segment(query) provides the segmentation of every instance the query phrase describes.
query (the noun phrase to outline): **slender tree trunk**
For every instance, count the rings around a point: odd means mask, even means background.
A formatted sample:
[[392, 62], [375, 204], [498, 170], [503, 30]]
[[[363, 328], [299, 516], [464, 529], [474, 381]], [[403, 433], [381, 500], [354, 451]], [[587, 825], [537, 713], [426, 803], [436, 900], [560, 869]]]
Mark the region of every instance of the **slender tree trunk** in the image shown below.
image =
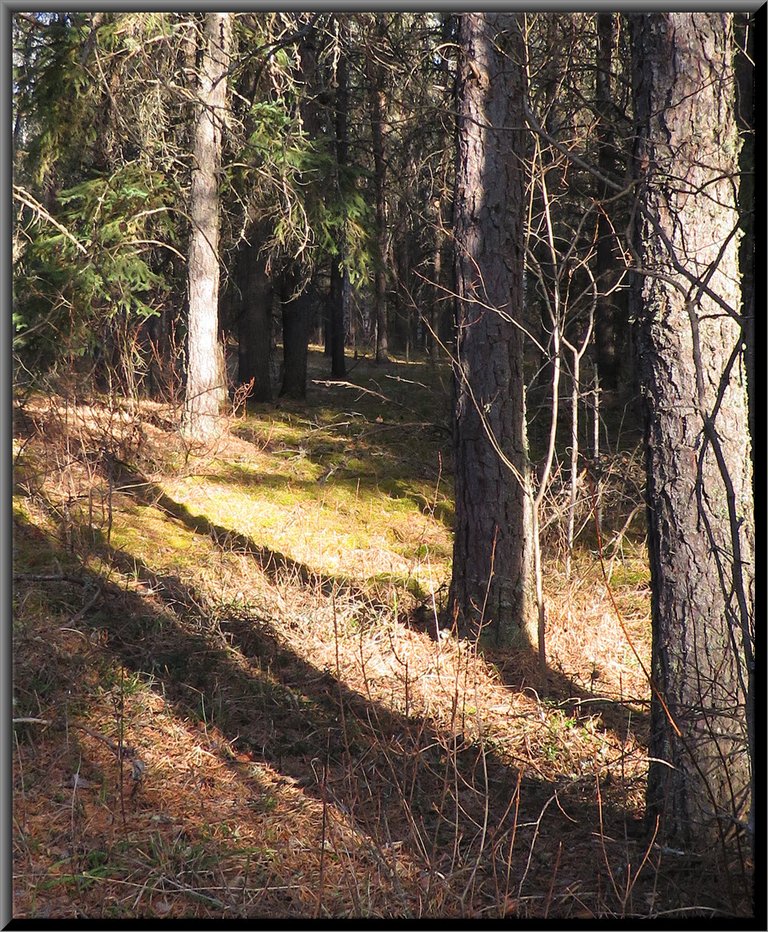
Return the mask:
[[427, 336], [427, 346], [429, 357], [433, 360], [437, 359], [439, 351], [441, 285], [440, 284], [442, 273], [442, 251], [443, 239], [441, 231], [436, 231], [435, 238], [433, 258], [432, 277], [434, 285], [432, 292], [430, 304], [429, 329]]
[[221, 163], [223, 118], [227, 104], [227, 72], [229, 67], [232, 30], [232, 13], [206, 13], [202, 33], [202, 61], [199, 73], [193, 144], [193, 166], [189, 209], [191, 224], [188, 266], [189, 317], [188, 322], [187, 377], [184, 419], [185, 433], [196, 439], [205, 439], [216, 431], [220, 410], [227, 397], [227, 390], [223, 348], [219, 338], [218, 302], [219, 298], [219, 211], [218, 174]]
[[432, 272], [432, 285], [429, 298], [429, 327], [427, 335], [427, 346], [430, 358], [434, 360], [438, 358], [441, 335], [441, 311], [445, 297], [442, 284], [443, 254], [443, 247], [445, 238], [443, 230], [442, 207], [442, 200], [438, 198], [434, 202], [436, 218], [434, 233]]
[[[283, 358], [283, 377], [280, 396], [304, 400], [306, 393], [308, 345], [315, 285], [313, 280], [306, 285], [303, 294], [287, 294], [288, 300], [282, 302]], [[298, 76], [303, 88], [300, 110], [304, 130], [313, 141], [318, 139], [320, 132], [320, 118], [317, 100], [318, 80], [315, 35], [311, 32], [301, 43], [299, 50], [300, 60], [300, 72]], [[288, 276], [288, 280], [283, 282], [284, 290], [293, 292], [298, 282], [289, 281], [295, 276]]]
[[[615, 233], [611, 219], [612, 204], [605, 201], [614, 192], [602, 183], [599, 197], [603, 200], [598, 216], [598, 223], [595, 274], [598, 285], [595, 337], [598, 366], [603, 387], [616, 388], [620, 370], [628, 364], [622, 357], [623, 339], [623, 327], [620, 315], [618, 292], [612, 290], [619, 280], [622, 271], [618, 254]], [[615, 13], [598, 13], [597, 18], [598, 43], [596, 77], [596, 106], [598, 114], [598, 167], [603, 176], [610, 176], [614, 169], [614, 154], [611, 81], [612, 51], [615, 39]]]
[[337, 261], [334, 259], [331, 270], [331, 282], [329, 296], [329, 314], [331, 325], [331, 374], [333, 378], [342, 379], [346, 378], [346, 364], [344, 348], [344, 335], [345, 331], [344, 312], [344, 274]]
[[379, 362], [387, 360], [388, 346], [385, 261], [387, 252], [386, 231], [384, 128], [385, 98], [381, 67], [374, 63], [369, 55], [366, 64], [374, 165], [374, 178], [376, 209], [376, 249], [374, 279], [374, 297], [376, 328], [376, 337], [375, 360]]
[[332, 336], [332, 321], [333, 317], [332, 312], [333, 276], [333, 268], [334, 260], [332, 256], [331, 262], [330, 279], [328, 297], [323, 306], [322, 329], [324, 352], [324, 356], [331, 358], [333, 345]]
[[639, 365], [646, 419], [649, 540], [652, 584], [653, 682], [648, 803], [650, 819], [661, 818], [661, 836], [679, 846], [703, 852], [729, 849], [750, 806], [754, 733], [754, 525], [745, 374], [739, 322], [703, 291], [703, 286], [739, 311], [737, 178], [739, 145], [732, 104], [731, 14], [715, 13], [662, 13], [632, 16], [633, 80], [637, 126], [636, 157], [639, 225], [635, 247], [646, 274], [635, 276], [634, 293]]
[[[343, 233], [338, 244], [340, 255], [332, 257], [331, 282], [329, 297], [329, 311], [331, 355], [331, 373], [333, 378], [342, 379], [346, 378], [345, 343], [344, 297], [342, 264], [346, 249]], [[336, 77], [337, 81], [335, 123], [337, 167], [337, 190], [341, 193], [341, 174], [348, 162], [348, 68], [345, 47], [345, 27], [340, 23], [339, 30], [340, 49]]]
[[569, 501], [566, 538], [566, 549], [565, 572], [566, 578], [570, 580], [572, 565], [578, 485], [579, 424], [580, 368], [581, 356], [574, 347], [572, 354], [571, 407], [571, 428], [569, 492]]
[[408, 352], [410, 319], [409, 308], [408, 282], [411, 266], [410, 243], [409, 231], [404, 230], [392, 255], [392, 264], [395, 271], [395, 279], [397, 284], [396, 295], [391, 323], [392, 344], [397, 352]]
[[486, 624], [498, 644], [527, 640], [535, 630], [528, 456], [525, 420], [522, 334], [510, 319], [522, 314], [524, 189], [523, 78], [520, 38], [513, 14], [462, 14], [460, 27], [459, 134], [455, 206], [456, 272], [458, 295], [455, 442], [456, 517], [450, 607], [458, 626], [475, 633]]

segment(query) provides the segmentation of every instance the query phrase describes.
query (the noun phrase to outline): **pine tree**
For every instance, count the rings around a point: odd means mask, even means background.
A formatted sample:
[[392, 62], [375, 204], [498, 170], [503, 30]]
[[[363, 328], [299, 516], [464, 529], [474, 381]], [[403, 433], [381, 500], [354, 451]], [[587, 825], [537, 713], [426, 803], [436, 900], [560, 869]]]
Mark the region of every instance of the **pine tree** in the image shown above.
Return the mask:
[[458, 160], [455, 203], [456, 272], [458, 297], [455, 446], [456, 521], [450, 600], [451, 610], [461, 626], [475, 633], [487, 624], [497, 643], [511, 643], [527, 635], [532, 616], [532, 589], [529, 482], [524, 399], [523, 337], [515, 322], [521, 313], [523, 292], [524, 148], [522, 101], [523, 87], [519, 35], [513, 14], [462, 14], [460, 28]]
[[732, 101], [733, 73], [730, 14], [716, 13], [634, 15], [632, 27], [637, 144], [638, 224], [635, 250], [641, 271], [635, 275], [634, 306], [646, 423], [648, 520], [652, 588], [653, 684], [648, 803], [650, 818], [660, 818], [662, 837], [699, 852], [731, 846], [747, 816], [754, 791], [754, 525], [747, 399], [739, 308], [737, 177], [739, 146]]

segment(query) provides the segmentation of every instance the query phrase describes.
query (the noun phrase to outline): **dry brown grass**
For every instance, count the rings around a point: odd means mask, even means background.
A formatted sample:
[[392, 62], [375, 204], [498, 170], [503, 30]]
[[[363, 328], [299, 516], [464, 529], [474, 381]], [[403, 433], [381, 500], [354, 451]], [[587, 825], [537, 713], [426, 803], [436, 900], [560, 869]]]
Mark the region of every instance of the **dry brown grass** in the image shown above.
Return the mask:
[[[338, 411], [317, 412], [313, 423], [326, 452], [306, 440], [292, 413], [263, 412], [243, 431], [202, 452], [185, 449], [157, 405], [130, 412], [36, 398], [16, 423], [16, 552], [15, 637], [15, 717], [39, 720], [17, 724], [14, 764], [15, 916], [35, 918], [425, 916], [578, 918], [652, 916], [685, 903], [714, 908], [683, 864], [666, 876], [666, 854], [640, 837], [645, 772], [648, 686], [627, 637], [645, 664], [649, 645], [647, 576], [638, 548], [627, 556], [614, 591], [624, 620], [615, 618], [596, 558], [583, 551], [568, 582], [554, 559], [547, 567], [550, 667], [546, 688], [538, 681], [535, 655], [479, 651], [474, 643], [438, 636], [434, 606], [447, 575], [448, 531], [435, 504], [448, 498], [444, 476], [417, 472], [393, 497], [385, 468], [334, 494], [332, 475], [367, 452], [373, 462], [398, 454], [376, 431], [374, 411], [342, 443], [346, 459], [335, 461]], [[436, 463], [439, 441], [430, 441], [415, 459]], [[284, 522], [272, 528], [267, 518], [282, 507]]]

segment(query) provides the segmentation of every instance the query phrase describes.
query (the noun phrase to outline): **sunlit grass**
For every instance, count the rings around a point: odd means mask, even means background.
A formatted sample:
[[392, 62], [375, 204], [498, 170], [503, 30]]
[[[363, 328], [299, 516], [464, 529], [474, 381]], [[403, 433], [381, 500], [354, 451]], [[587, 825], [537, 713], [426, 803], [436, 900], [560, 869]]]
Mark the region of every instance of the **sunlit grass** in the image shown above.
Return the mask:
[[[444, 401], [444, 372], [421, 363], [380, 369], [363, 362], [354, 374], [361, 388], [332, 385], [311, 389], [307, 404], [258, 405], [233, 425], [233, 434], [249, 446], [212, 459], [173, 478], [161, 477], [162, 489], [174, 501], [215, 526], [245, 536], [256, 546], [270, 549], [304, 565], [311, 573], [355, 579], [359, 584], [393, 577], [426, 594], [444, 584], [450, 571], [452, 507], [450, 484], [442, 474], [442, 458], [448, 434], [429, 421]], [[322, 366], [322, 357], [314, 353], [311, 366]], [[419, 383], [415, 392], [411, 373]]]
[[258, 546], [269, 548], [307, 566], [311, 571], [326, 575], [343, 574], [364, 580], [383, 573], [415, 577], [426, 591], [442, 583], [451, 549], [450, 532], [443, 522], [429, 513], [428, 487], [418, 481], [396, 496], [367, 477], [337, 478], [330, 482], [307, 477], [322, 470], [312, 463], [304, 463], [299, 473], [294, 463], [281, 474], [279, 454], [261, 454], [265, 470], [223, 469], [222, 473], [176, 479], [162, 485], [167, 494], [195, 515], [203, 516], [212, 523], [247, 537]]

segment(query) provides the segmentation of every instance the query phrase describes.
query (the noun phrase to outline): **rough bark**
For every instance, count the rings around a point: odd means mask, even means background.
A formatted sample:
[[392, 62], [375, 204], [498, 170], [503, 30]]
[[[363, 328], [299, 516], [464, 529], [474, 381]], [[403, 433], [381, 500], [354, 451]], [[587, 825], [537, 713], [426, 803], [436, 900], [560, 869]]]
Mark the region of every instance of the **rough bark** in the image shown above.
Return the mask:
[[730, 49], [730, 13], [662, 13], [632, 16], [633, 80], [637, 126], [638, 227], [635, 247], [645, 273], [635, 277], [633, 292], [639, 369], [646, 416], [649, 541], [652, 585], [653, 679], [648, 806], [650, 820], [661, 819], [661, 836], [686, 849], [723, 851], [737, 833], [736, 820], [746, 819], [751, 793], [751, 747], [753, 739], [754, 527], [746, 389], [740, 323], [694, 283], [698, 281], [738, 312], [739, 306], [737, 178], [739, 147], [732, 104], [733, 70]]
[[455, 441], [456, 518], [450, 608], [462, 629], [475, 632], [485, 624], [497, 643], [512, 643], [530, 637], [535, 621], [533, 607], [527, 445], [525, 419], [522, 334], [512, 321], [522, 314], [523, 290], [524, 152], [521, 51], [514, 14], [462, 14], [460, 26], [459, 117], [455, 205], [456, 281], [458, 294]]
[[740, 248], [740, 266], [742, 277], [742, 313], [749, 408], [750, 437], [755, 440], [755, 391], [756, 385], [755, 352], [756, 343], [755, 328], [755, 288], [754, 284], [755, 264], [754, 214], [755, 194], [755, 126], [754, 73], [755, 47], [754, 37], [757, 26], [755, 14], [735, 14], [735, 27], [738, 46], [745, 51], [736, 54], [735, 69], [737, 81], [737, 104], [736, 109], [737, 123], [742, 139], [740, 166], [739, 202], [743, 235]]
[[216, 431], [221, 407], [227, 397], [226, 375], [223, 349], [219, 337], [218, 305], [219, 297], [219, 208], [218, 175], [221, 164], [223, 118], [227, 104], [227, 73], [229, 66], [232, 31], [232, 13], [206, 13], [203, 24], [201, 64], [199, 70], [193, 141], [193, 165], [189, 209], [191, 227], [188, 262], [188, 294], [189, 302], [186, 388], [184, 422], [185, 434], [196, 439], [205, 439]]

